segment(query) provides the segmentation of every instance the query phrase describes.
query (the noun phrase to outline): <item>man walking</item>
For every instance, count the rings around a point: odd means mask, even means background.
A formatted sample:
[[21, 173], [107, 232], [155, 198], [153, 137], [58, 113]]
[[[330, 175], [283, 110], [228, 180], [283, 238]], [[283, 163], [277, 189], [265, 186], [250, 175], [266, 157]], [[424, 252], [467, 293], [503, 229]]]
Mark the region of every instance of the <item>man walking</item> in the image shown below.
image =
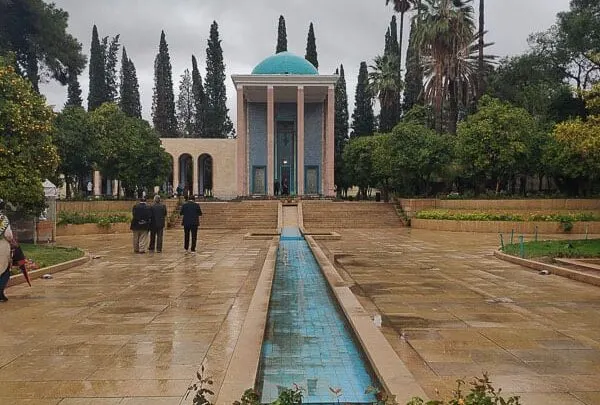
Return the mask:
[[[184, 227], [184, 248], [187, 254], [189, 248], [191, 253], [195, 254], [196, 249], [197, 235], [199, 224], [199, 218], [202, 214], [200, 207], [194, 200], [194, 195], [190, 195], [188, 199], [186, 195], [186, 202], [181, 206], [180, 214], [183, 218], [182, 223]], [[190, 234], [191, 236], [191, 247], [190, 244]]]
[[149, 251], [152, 252], [156, 249], [156, 252], [161, 253], [162, 249], [163, 236], [163, 232], [165, 225], [165, 219], [167, 215], [167, 211], [166, 206], [162, 203], [159, 195], [158, 194], [154, 196], [154, 202], [151, 208], [152, 213], [152, 217], [150, 233], [150, 238]]
[[152, 211], [146, 203], [146, 198], [142, 195], [138, 203], [132, 208], [132, 216], [133, 216], [130, 228], [133, 232], [133, 249], [134, 253], [145, 253], [148, 240], [148, 233], [151, 227]]

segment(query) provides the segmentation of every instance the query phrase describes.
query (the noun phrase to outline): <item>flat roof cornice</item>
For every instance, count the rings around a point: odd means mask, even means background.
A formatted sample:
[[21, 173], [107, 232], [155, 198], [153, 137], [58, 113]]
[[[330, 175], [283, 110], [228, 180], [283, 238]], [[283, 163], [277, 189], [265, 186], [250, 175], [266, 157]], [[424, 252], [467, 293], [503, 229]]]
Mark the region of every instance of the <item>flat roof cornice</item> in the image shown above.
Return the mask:
[[265, 86], [269, 85], [284, 86], [295, 86], [299, 85], [310, 86], [324, 86], [335, 85], [339, 77], [338, 75], [233, 75], [231, 76], [233, 83], [237, 86]]

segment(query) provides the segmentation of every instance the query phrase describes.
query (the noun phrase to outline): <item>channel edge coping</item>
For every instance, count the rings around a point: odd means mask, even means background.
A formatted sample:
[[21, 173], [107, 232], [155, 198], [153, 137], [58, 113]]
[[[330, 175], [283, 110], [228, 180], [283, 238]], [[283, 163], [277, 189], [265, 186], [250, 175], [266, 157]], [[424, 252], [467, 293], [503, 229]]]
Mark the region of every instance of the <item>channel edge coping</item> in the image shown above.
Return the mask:
[[403, 362], [398, 356], [380, 330], [376, 328], [370, 316], [362, 306], [349, 287], [328, 259], [313, 237], [309, 235], [304, 235], [338, 302], [363, 349], [373, 369], [386, 392], [395, 396], [397, 403], [406, 403], [416, 396], [427, 399], [427, 395]]
[[275, 269], [279, 237], [274, 237], [270, 243], [268, 251], [241, 330], [224, 378], [215, 401], [215, 405], [229, 405], [240, 399], [245, 390], [255, 387], [258, 370], [263, 339], [266, 327], [272, 285]]

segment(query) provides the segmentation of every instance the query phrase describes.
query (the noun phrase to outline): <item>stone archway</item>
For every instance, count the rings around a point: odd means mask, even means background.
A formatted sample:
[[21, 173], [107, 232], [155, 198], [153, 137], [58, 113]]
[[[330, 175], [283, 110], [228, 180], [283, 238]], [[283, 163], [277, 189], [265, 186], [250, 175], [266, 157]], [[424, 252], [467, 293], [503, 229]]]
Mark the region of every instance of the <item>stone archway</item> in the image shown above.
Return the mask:
[[179, 156], [179, 178], [178, 185], [181, 185], [183, 188], [183, 194], [188, 195], [193, 194], [193, 157], [189, 154], [186, 153]]
[[211, 155], [206, 153], [202, 153], [198, 158], [198, 191], [199, 195], [207, 197], [211, 197], [213, 194], [213, 159]]

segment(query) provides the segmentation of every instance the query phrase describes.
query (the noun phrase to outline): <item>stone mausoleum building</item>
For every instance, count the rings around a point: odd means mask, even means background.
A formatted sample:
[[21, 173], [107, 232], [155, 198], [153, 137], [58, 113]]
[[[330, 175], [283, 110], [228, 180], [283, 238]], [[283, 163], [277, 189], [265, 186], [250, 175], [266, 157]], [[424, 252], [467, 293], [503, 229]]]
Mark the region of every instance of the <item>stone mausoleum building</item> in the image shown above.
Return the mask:
[[277, 194], [334, 196], [334, 86], [339, 76], [333, 75], [320, 75], [315, 67], [303, 58], [288, 52], [282, 52], [267, 58], [258, 64], [250, 74], [232, 76], [237, 95], [237, 139], [199, 139], [161, 138], [164, 148], [173, 157], [173, 173], [171, 186], [174, 190], [180, 184], [187, 190], [197, 195], [210, 194], [218, 198], [229, 199], [241, 196], [272, 196]]

